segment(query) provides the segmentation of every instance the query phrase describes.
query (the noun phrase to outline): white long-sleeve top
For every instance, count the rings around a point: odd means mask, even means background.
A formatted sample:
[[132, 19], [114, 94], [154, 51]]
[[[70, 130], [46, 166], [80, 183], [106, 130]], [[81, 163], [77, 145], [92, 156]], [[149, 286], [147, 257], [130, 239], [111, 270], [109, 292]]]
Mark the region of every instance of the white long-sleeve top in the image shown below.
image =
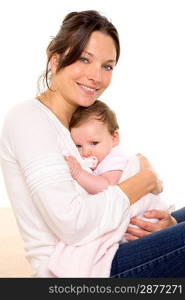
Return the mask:
[[[75, 156], [80, 163], [81, 158], [70, 136], [70, 132], [63, 126], [54, 113], [36, 99], [33, 99], [19, 104], [10, 110], [6, 117], [0, 140], [0, 150], [1, 164], [8, 195], [11, 202], [24, 244], [27, 257], [33, 268], [35, 277], [52, 277], [53, 275], [49, 272], [48, 265], [48, 261], [56, 246], [59, 240], [63, 240], [66, 245], [85, 244], [117, 228], [123, 221], [127, 214], [127, 211], [130, 206], [127, 196], [116, 186], [111, 186], [104, 191], [95, 195], [90, 195], [75, 182], [71, 176], [66, 162], [62, 154], [66, 153]], [[113, 256], [117, 248], [112, 251]]]

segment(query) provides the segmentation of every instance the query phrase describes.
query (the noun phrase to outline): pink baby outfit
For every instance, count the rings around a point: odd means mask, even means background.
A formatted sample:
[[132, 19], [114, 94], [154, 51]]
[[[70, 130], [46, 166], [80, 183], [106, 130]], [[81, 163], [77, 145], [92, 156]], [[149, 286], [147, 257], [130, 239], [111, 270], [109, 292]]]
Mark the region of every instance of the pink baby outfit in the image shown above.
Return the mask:
[[[124, 221], [121, 222], [117, 228], [88, 243], [82, 243], [78, 242], [74, 247], [66, 244], [61, 241], [58, 243], [54, 252], [49, 261], [49, 269], [55, 276], [60, 277], [109, 277], [110, 275], [111, 264], [114, 256], [121, 242], [126, 242], [124, 235], [132, 216], [137, 216], [142, 217], [145, 211], [151, 209], [156, 209], [169, 210], [169, 206], [165, 202], [160, 199], [158, 195], [148, 194], [132, 205], [128, 207]], [[140, 163], [137, 156], [132, 156], [130, 157], [124, 154], [122, 149], [116, 145], [103, 161], [99, 163], [99, 164], [94, 172], [95, 175], [99, 175], [112, 170], [122, 170], [123, 172], [119, 182], [121, 182], [132, 176], [138, 172], [140, 167]]]

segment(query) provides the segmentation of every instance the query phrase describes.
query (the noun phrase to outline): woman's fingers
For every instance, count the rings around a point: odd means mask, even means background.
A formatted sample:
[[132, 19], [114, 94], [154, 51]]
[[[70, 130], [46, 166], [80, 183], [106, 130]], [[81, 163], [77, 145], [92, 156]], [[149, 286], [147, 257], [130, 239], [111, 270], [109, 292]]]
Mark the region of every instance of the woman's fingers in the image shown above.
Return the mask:
[[147, 235], [151, 233], [151, 232], [146, 231], [140, 228], [136, 228], [136, 227], [129, 226], [127, 229], [127, 231], [125, 235], [124, 236], [125, 238], [128, 242], [136, 240]]
[[153, 218], [160, 219], [158, 220], [164, 219], [169, 217], [169, 213], [166, 211], [154, 209], [152, 210], [147, 211], [144, 213], [144, 217], [148, 218], [151, 219], [149, 218]]
[[157, 195], [163, 191], [163, 183], [156, 175], [156, 184], [155, 188], [151, 191], [153, 194]]
[[136, 155], [139, 157], [140, 161], [140, 169], [141, 171], [145, 169], [150, 169], [155, 177], [156, 178], [155, 182], [156, 181], [154, 188], [151, 192], [156, 195], [162, 192], [163, 190], [163, 183], [158, 176], [156, 172], [149, 161], [146, 157], [139, 153], [139, 154]]
[[[153, 223], [149, 221], [144, 221], [143, 219], [134, 217], [133, 219], [132, 217], [130, 223], [133, 225], [135, 225], [140, 228], [139, 229], [139, 230], [143, 231], [138, 233], [141, 234], [144, 232], [145, 232], [149, 233], [157, 231], [158, 227], [157, 223]], [[145, 233], [144, 235], [146, 235]]]
[[143, 228], [138, 228], [129, 226], [127, 229], [127, 233], [136, 237], [139, 238], [149, 234], [151, 232], [141, 229]]
[[124, 236], [125, 239], [129, 242], [133, 241], [138, 239], [138, 237], [128, 233], [127, 232]]
[[154, 209], [146, 212], [145, 212], [144, 216], [147, 218], [155, 218], [159, 220], [157, 223], [159, 229], [157, 230], [163, 229], [170, 226], [178, 224], [175, 218], [171, 216], [170, 212], [159, 210]]
[[[130, 223], [130, 224], [138, 226], [136, 227], [129, 226], [127, 229], [126, 235], [125, 237], [127, 241], [133, 241], [152, 233], [164, 229], [173, 225], [177, 224], [177, 222], [174, 217], [170, 216], [172, 215], [166, 211], [158, 210], [154, 209], [148, 211], [144, 213], [144, 217], [148, 218], [148, 221], [144, 221], [143, 219], [135, 217], [131, 218]], [[154, 218], [159, 220], [155, 223], [150, 222], [150, 218]]]
[[[144, 215], [147, 219], [148, 217], [148, 221], [146, 221], [142, 219], [134, 217], [133, 218], [132, 217], [130, 223], [133, 225], [135, 225], [139, 228], [135, 228], [129, 227], [128, 228], [127, 232], [138, 237], [141, 237], [151, 233], [154, 232], [161, 230], [173, 225], [177, 224], [177, 222], [168, 212], [159, 210], [149, 210], [151, 211], [147, 211]], [[154, 223], [150, 222], [150, 218], [154, 218], [159, 220], [158, 221]]]
[[140, 169], [142, 170], [146, 168], [151, 168], [151, 165], [146, 157], [139, 153], [136, 155], [139, 157], [140, 163]]

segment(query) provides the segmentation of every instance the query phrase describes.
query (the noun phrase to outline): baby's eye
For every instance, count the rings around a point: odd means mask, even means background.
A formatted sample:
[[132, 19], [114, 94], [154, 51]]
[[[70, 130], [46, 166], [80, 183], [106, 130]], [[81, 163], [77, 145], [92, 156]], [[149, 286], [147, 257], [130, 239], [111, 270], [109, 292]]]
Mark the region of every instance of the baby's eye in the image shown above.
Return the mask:
[[82, 146], [77, 144], [76, 146], [78, 149], [81, 148], [81, 147]]
[[105, 70], [110, 71], [114, 70], [113, 69], [113, 66], [109, 65], [104, 65]]
[[90, 143], [90, 144], [94, 146], [98, 144], [100, 142], [94, 141]]
[[79, 60], [84, 63], [88, 63], [89, 61], [89, 59], [85, 57], [80, 57], [80, 59]]

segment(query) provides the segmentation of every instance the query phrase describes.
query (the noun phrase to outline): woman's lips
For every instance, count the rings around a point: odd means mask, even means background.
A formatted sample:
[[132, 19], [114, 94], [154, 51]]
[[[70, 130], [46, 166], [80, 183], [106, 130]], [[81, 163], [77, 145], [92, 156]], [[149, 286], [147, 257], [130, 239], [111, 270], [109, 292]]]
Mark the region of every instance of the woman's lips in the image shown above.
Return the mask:
[[86, 93], [92, 95], [94, 95], [97, 91], [98, 89], [91, 87], [78, 83], [77, 83], [80, 88]]

